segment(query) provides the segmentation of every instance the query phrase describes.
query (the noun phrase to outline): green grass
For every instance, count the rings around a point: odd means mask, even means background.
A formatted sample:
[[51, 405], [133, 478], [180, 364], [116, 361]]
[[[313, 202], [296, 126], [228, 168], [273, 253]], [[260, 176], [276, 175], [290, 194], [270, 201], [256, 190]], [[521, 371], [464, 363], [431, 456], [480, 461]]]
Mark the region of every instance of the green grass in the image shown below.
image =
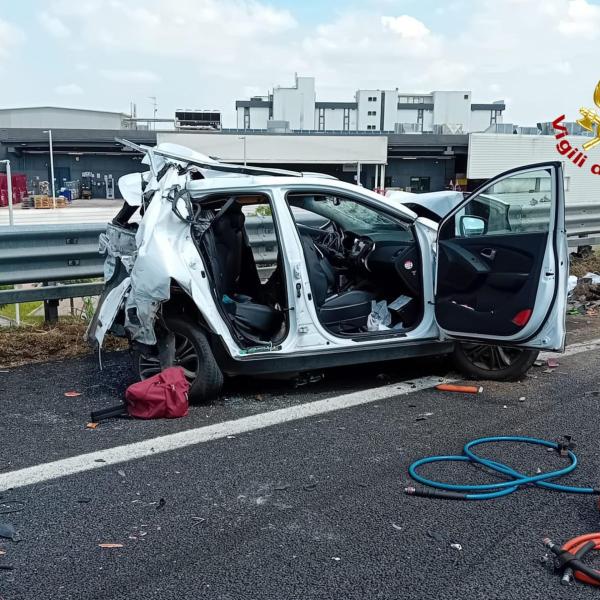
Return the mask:
[[[39, 316], [30, 316], [30, 314], [44, 304], [40, 301], [36, 301], [34, 302], [20, 303], [20, 314], [21, 322], [25, 324], [37, 324], [43, 322], [44, 318], [43, 314]], [[16, 305], [12, 304], [13, 305], [6, 305], [0, 308], [0, 315], [14, 320], [16, 319]]]

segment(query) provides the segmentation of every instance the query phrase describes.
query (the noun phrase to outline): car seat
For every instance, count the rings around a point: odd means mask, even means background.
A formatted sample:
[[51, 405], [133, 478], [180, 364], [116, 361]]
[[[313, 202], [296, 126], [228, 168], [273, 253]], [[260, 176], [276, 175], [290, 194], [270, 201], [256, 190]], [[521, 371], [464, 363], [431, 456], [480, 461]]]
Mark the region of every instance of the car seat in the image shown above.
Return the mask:
[[301, 235], [301, 239], [304, 251], [314, 303], [321, 323], [329, 329], [337, 333], [357, 331], [366, 326], [368, 316], [371, 311], [371, 304], [376, 295], [371, 292], [357, 289], [341, 291], [337, 288], [336, 278], [334, 269], [328, 260], [318, 248], [310, 236]]
[[219, 299], [236, 325], [252, 339], [256, 337], [263, 340], [269, 338], [280, 330], [283, 320], [283, 312], [264, 303], [260, 279], [250, 244], [245, 229], [245, 216], [235, 199], [230, 199], [218, 213], [202, 236], [202, 240], [205, 252], [210, 260], [213, 278]]

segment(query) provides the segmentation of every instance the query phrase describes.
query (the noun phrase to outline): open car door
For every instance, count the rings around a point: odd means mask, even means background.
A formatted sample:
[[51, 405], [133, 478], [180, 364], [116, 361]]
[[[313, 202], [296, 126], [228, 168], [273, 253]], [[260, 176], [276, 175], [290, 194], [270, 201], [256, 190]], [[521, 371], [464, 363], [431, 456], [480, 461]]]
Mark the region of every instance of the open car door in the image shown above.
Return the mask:
[[488, 181], [465, 199], [442, 220], [438, 233], [435, 300], [435, 316], [443, 337], [475, 341], [480, 343], [540, 349], [562, 350], [564, 346], [568, 266], [568, 248], [566, 239], [563, 178], [561, 162], [548, 162], [512, 169]]

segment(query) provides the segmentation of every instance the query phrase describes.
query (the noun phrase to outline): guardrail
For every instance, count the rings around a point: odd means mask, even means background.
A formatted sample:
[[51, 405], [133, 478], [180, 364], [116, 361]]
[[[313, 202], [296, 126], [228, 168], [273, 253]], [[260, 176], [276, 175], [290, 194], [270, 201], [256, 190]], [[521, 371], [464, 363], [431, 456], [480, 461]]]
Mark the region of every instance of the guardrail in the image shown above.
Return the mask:
[[[42, 287], [0, 290], [0, 304], [8, 304], [44, 300], [47, 321], [57, 318], [57, 306], [60, 299], [99, 295], [103, 288], [103, 282], [80, 281], [103, 277], [104, 256], [98, 253], [98, 239], [100, 234], [106, 230], [106, 224], [0, 226], [0, 285], [42, 283]], [[570, 247], [600, 244], [600, 206], [579, 203], [567, 206], [566, 221]], [[252, 216], [245, 218], [249, 237], [259, 268], [264, 269], [276, 260], [276, 239], [271, 217]], [[532, 224], [547, 207], [537, 205], [524, 211], [523, 221]], [[307, 225], [319, 226], [324, 221], [320, 218], [303, 214], [298, 220]]]

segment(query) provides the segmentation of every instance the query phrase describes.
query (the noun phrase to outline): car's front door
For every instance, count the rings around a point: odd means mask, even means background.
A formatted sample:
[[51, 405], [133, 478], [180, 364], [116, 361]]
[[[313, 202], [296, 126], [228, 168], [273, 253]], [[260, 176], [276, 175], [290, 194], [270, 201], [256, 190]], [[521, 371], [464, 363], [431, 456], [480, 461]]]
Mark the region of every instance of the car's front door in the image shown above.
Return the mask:
[[438, 232], [435, 303], [436, 320], [444, 337], [482, 341], [486, 343], [561, 350], [564, 344], [568, 262], [568, 253], [564, 220], [564, 196], [562, 168], [558, 161], [521, 167], [502, 174], [490, 180], [469, 196], [442, 221]]

